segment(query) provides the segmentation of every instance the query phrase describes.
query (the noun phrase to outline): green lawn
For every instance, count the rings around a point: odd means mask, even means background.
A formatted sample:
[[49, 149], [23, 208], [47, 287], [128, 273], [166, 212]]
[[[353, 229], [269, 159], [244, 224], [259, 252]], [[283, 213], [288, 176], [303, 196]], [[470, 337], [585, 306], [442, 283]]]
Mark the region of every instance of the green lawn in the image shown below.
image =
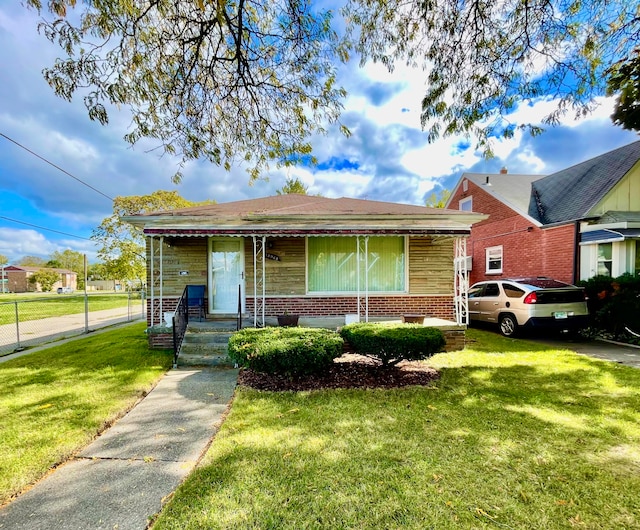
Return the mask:
[[[50, 317], [80, 313], [84, 313], [85, 309], [84, 295], [67, 295], [47, 294], [43, 295], [39, 293], [38, 295], [0, 295], [0, 325], [15, 323], [15, 304], [10, 302], [19, 301], [18, 310], [20, 322], [35, 320]], [[88, 294], [89, 311], [96, 311], [121, 307], [126, 307], [128, 303], [128, 293], [108, 294]], [[131, 300], [136, 308], [141, 307], [142, 301], [138, 298]]]
[[90, 441], [108, 424], [124, 414], [136, 401], [148, 391], [171, 365], [172, 357], [168, 352], [149, 351], [144, 333], [145, 323], [140, 323], [101, 333], [36, 352], [0, 364], [0, 445], [2, 453], [0, 460], [0, 504], [29, 484], [43, 476], [51, 466], [63, 461]]
[[503, 528], [508, 529], [639, 529], [640, 521], [640, 370], [560, 351], [529, 342], [505, 339], [487, 331], [469, 330], [469, 337], [474, 340], [464, 352], [437, 355], [428, 362], [441, 370], [441, 378], [433, 387], [390, 390], [334, 390], [275, 394], [239, 388], [230, 413], [200, 467], [182, 485], [160, 516], [153, 530], [237, 528], [276, 529], [429, 529]]

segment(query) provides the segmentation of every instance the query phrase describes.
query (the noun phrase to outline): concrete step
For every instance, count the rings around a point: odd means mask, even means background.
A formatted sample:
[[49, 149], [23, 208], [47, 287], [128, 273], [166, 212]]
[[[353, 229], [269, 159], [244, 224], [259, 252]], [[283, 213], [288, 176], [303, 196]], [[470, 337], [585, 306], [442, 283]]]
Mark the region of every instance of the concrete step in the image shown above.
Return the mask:
[[236, 332], [236, 321], [190, 321], [187, 326], [187, 332], [201, 333], [202, 332], [208, 333], [209, 332]]
[[196, 333], [187, 331], [183, 339], [183, 343], [194, 344], [227, 344], [233, 333], [228, 332], [216, 332], [212, 333], [202, 332], [196, 332]]
[[200, 353], [201, 354], [193, 353], [184, 353], [181, 351], [177, 361], [178, 366], [182, 367], [187, 366], [210, 366], [231, 367], [235, 366], [233, 362], [226, 354]]
[[203, 353], [222, 354], [226, 354], [228, 350], [228, 346], [227, 343], [188, 343], [183, 342], [180, 350], [181, 354], [184, 353], [190, 353], [199, 354]]
[[[233, 366], [233, 362], [229, 358], [227, 354], [229, 339], [233, 333], [230, 331], [220, 329], [220, 327], [204, 326], [194, 326], [193, 330], [190, 324], [184, 337], [178, 358], [178, 365], [185, 366]], [[207, 322], [203, 322], [198, 324], [208, 324]]]

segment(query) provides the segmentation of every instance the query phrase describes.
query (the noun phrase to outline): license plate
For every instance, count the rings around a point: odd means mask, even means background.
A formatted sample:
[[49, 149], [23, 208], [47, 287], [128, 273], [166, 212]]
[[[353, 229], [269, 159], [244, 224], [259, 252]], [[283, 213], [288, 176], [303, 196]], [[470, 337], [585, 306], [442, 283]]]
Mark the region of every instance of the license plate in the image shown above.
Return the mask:
[[563, 312], [555, 312], [554, 315], [555, 319], [566, 319], [567, 317], [567, 312]]

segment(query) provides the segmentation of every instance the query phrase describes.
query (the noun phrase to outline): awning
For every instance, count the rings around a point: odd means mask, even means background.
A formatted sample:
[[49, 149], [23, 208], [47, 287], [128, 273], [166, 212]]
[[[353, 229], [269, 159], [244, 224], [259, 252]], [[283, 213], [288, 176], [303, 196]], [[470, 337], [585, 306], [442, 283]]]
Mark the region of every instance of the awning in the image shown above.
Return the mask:
[[469, 228], [430, 228], [424, 229], [412, 228], [400, 229], [396, 228], [326, 229], [275, 229], [249, 227], [242, 229], [209, 228], [187, 229], [157, 228], [144, 228], [144, 236], [190, 237], [199, 237], [216, 236], [235, 237], [266, 236], [277, 237], [334, 236], [383, 235], [440, 236], [467, 236], [471, 233]]
[[607, 229], [585, 232], [581, 233], [580, 244], [593, 244], [609, 242], [616, 242], [623, 241], [627, 239], [636, 239], [640, 238], [640, 228], [625, 228], [623, 229]]

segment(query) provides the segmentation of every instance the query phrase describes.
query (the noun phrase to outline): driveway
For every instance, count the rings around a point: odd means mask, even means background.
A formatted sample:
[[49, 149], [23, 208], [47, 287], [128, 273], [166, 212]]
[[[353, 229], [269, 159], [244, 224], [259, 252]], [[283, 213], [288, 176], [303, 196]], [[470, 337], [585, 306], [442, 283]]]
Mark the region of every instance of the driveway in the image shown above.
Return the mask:
[[638, 368], [640, 368], [640, 348], [613, 342], [601, 340], [583, 340], [537, 339], [528, 337], [527, 339], [536, 342], [547, 344], [559, 349], [568, 349], [576, 352], [585, 355]]

